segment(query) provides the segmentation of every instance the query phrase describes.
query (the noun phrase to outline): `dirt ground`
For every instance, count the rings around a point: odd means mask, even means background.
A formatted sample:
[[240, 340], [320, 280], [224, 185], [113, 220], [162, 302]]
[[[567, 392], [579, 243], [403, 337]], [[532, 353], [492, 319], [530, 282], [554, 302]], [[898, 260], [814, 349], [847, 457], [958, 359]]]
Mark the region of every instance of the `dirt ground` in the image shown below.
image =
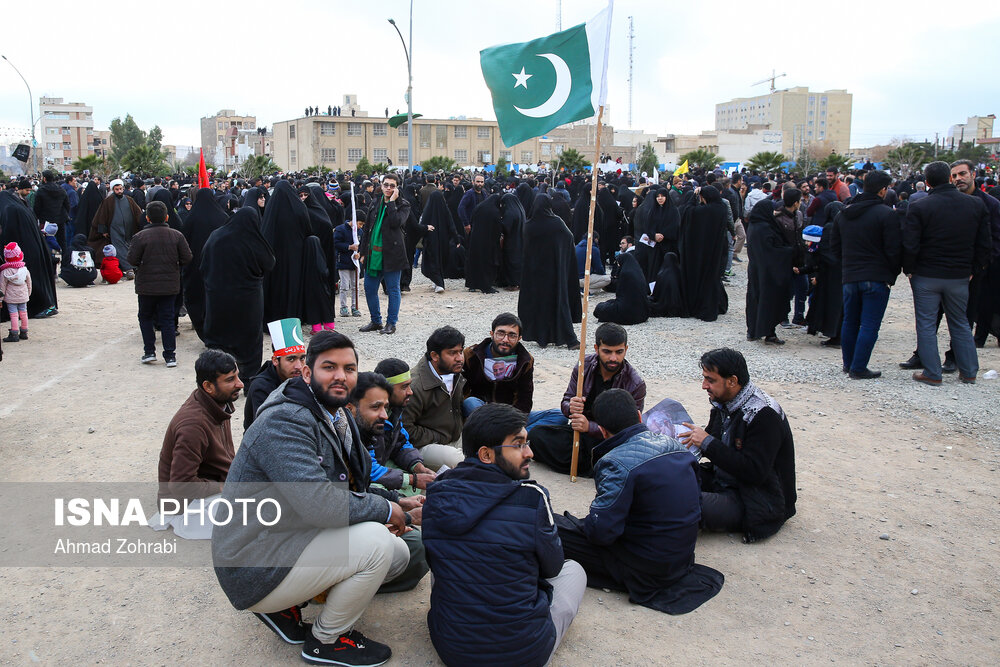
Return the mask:
[[[900, 370], [880, 385], [844, 381], [836, 357], [803, 333], [789, 334], [789, 344], [779, 349], [744, 342], [741, 288], [733, 287], [733, 311], [714, 326], [683, 320], [654, 320], [633, 329], [630, 357], [647, 379], [650, 396], [680, 399], [699, 423], [707, 421], [708, 403], [700, 387], [696, 356], [674, 359], [672, 350], [711, 343], [716, 335], [749, 352], [751, 375], [760, 359], [790, 363], [792, 379], [754, 376], [788, 412], [797, 442], [798, 512], [775, 538], [745, 546], [737, 535], [702, 535], [696, 559], [725, 573], [726, 583], [719, 595], [691, 614], [675, 617], [630, 604], [623, 595], [589, 588], [578, 616], [555, 657], [554, 665], [739, 664], [997, 664], [1000, 660], [1000, 549], [996, 428], [972, 427], [929, 415], [955, 412], [959, 391], [990, 393], [994, 406], [999, 382], [927, 391], [928, 411], [919, 410], [912, 400], [892, 401], [893, 383], [910, 382]], [[5, 345], [0, 370], [0, 456], [3, 481], [152, 481], [164, 427], [194, 386], [193, 361], [202, 347], [184, 319], [176, 369], [138, 364], [141, 348], [131, 284], [74, 289], [59, 287], [60, 315], [31, 323], [31, 341]], [[248, 613], [233, 611], [208, 568], [0, 568], [0, 663], [274, 665], [299, 663], [298, 649], [282, 643]], [[361, 631], [393, 647], [393, 665], [439, 665], [426, 630], [429, 577], [412, 592], [378, 597], [359, 623]], [[482, 306], [483, 296], [450, 286], [444, 300], [417, 283], [405, 297], [399, 337], [418, 336], [420, 347], [428, 332], [460, 311], [464, 319], [477, 316], [481, 334], [466, 333], [472, 343], [486, 333], [491, 314], [514, 307], [517, 295], [503, 292]], [[535, 406], [555, 408], [575, 359], [574, 353], [531, 346], [537, 360]], [[913, 336], [906, 291], [894, 296], [874, 367], [888, 369], [908, 355]], [[594, 485], [585, 478], [574, 484], [539, 465], [532, 472], [551, 492], [556, 510], [585, 514]], [[358, 338], [364, 371], [393, 350], [392, 337]], [[982, 350], [982, 370], [1000, 367], [1000, 350]], [[669, 362], [661, 374], [644, 370], [644, 361], [654, 356]], [[241, 434], [242, 399], [231, 428], [237, 445]], [[364, 319], [337, 325], [352, 337]]]

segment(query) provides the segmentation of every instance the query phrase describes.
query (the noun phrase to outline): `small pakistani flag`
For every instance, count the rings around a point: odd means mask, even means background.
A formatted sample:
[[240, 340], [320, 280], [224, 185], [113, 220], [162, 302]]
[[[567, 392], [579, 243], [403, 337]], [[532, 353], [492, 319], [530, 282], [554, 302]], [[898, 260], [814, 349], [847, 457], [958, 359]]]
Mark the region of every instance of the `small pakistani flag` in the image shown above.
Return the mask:
[[302, 333], [300, 320], [296, 318], [288, 318], [268, 323], [268, 328], [271, 338], [275, 356], [284, 356], [302, 354], [306, 351]]
[[610, 0], [607, 8], [591, 20], [554, 34], [527, 42], [490, 47], [480, 52], [483, 76], [490, 91], [503, 143], [508, 147], [534, 137], [542, 135], [558, 126], [595, 115], [599, 106], [604, 105], [607, 93], [607, 63], [613, 0]]

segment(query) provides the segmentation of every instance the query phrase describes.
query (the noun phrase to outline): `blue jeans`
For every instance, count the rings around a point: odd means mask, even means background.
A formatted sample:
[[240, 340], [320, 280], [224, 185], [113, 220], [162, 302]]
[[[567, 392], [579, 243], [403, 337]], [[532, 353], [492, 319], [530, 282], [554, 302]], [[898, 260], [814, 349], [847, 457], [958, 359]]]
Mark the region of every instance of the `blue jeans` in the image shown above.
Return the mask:
[[401, 271], [387, 271], [379, 272], [378, 276], [372, 277], [365, 269], [364, 276], [364, 286], [367, 305], [371, 321], [377, 324], [382, 324], [378, 292], [381, 281], [385, 280], [388, 297], [388, 311], [386, 319], [386, 325], [396, 326], [401, 300], [401, 294], [400, 285]]
[[859, 372], [867, 369], [873, 348], [877, 340], [880, 327], [887, 305], [891, 288], [885, 283], [868, 281], [845, 283], [842, 288], [844, 309], [841, 339], [843, 366], [851, 371]]
[[[562, 413], [560, 409], [551, 409], [538, 411], [532, 410], [528, 416], [527, 423], [525, 428], [529, 431], [537, 425], [554, 424], [567, 424], [567, 418]], [[470, 397], [463, 400], [462, 406], [463, 418], [467, 419], [473, 411], [485, 404], [482, 399], [474, 397]]]
[[919, 357], [924, 368], [924, 376], [939, 381], [942, 376], [941, 362], [938, 349], [936, 328], [938, 311], [942, 304], [946, 316], [956, 363], [962, 377], [975, 378], [978, 372], [978, 357], [966, 310], [969, 296], [969, 282], [968, 278], [946, 279], [915, 275], [910, 279], [913, 294]]

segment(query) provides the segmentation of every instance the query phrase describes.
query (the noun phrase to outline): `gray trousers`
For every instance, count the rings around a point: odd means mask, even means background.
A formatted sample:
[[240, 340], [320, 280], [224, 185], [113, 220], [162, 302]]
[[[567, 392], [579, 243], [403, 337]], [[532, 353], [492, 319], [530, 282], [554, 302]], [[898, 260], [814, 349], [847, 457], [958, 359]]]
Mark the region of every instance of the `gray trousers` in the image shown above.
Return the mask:
[[965, 278], [952, 279], [932, 278], [914, 274], [911, 279], [918, 346], [918, 352], [926, 377], [937, 380], [943, 378], [936, 330], [939, 307], [943, 307], [947, 321], [956, 363], [963, 378], [975, 378], [979, 369], [977, 351], [966, 311], [969, 297], [969, 280]]
[[[281, 583], [267, 596], [248, 610], [255, 612], [271, 613], [287, 609], [326, 591], [327, 596], [323, 608], [314, 621], [312, 633], [321, 643], [333, 643], [342, 634], [349, 631], [367, 608], [381, 585], [403, 573], [409, 563], [409, 549], [402, 539], [391, 534], [384, 524], [365, 522], [346, 527], [323, 530], [310, 542]], [[327, 564], [318, 567], [317, 562]]]
[[582, 566], [574, 560], [565, 560], [560, 573], [546, 581], [553, 586], [552, 601], [550, 607], [550, 616], [556, 629], [556, 636], [552, 654], [549, 658], [550, 663], [564, 636], [578, 612], [587, 584], [587, 576]]

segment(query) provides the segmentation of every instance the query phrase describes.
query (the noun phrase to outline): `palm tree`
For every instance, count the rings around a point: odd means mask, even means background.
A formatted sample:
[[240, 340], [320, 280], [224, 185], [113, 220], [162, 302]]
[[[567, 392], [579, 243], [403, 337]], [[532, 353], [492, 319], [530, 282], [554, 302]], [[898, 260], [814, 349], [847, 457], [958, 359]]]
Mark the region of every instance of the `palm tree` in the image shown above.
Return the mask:
[[239, 175], [250, 180], [280, 171], [279, 166], [268, 156], [258, 156], [249, 156], [238, 168]]
[[138, 174], [146, 174], [161, 175], [165, 172], [169, 173], [169, 169], [166, 164], [164, 153], [148, 145], [139, 145], [132, 148], [121, 160], [121, 165], [124, 170]]
[[843, 172], [853, 168], [854, 160], [844, 155], [832, 152], [830, 154], [819, 160], [818, 164], [820, 168], [824, 170], [830, 167], [835, 167], [838, 171]]
[[680, 156], [679, 160], [682, 165], [686, 160], [689, 167], [700, 167], [707, 170], [711, 170], [718, 166], [724, 161], [723, 157], [719, 156], [704, 148], [698, 148]]
[[580, 152], [573, 148], [566, 148], [556, 157], [556, 171], [560, 167], [565, 169], [568, 172], [580, 171], [591, 164]]
[[783, 163], [787, 161], [786, 156], [780, 152], [768, 151], [763, 151], [757, 153], [750, 157], [745, 166], [749, 169], [758, 171], [764, 173], [768, 173], [778, 171]]
[[96, 172], [100, 165], [101, 159], [98, 155], [91, 154], [89, 155], [85, 155], [73, 161], [72, 167], [74, 172], [81, 173], [85, 171]]

